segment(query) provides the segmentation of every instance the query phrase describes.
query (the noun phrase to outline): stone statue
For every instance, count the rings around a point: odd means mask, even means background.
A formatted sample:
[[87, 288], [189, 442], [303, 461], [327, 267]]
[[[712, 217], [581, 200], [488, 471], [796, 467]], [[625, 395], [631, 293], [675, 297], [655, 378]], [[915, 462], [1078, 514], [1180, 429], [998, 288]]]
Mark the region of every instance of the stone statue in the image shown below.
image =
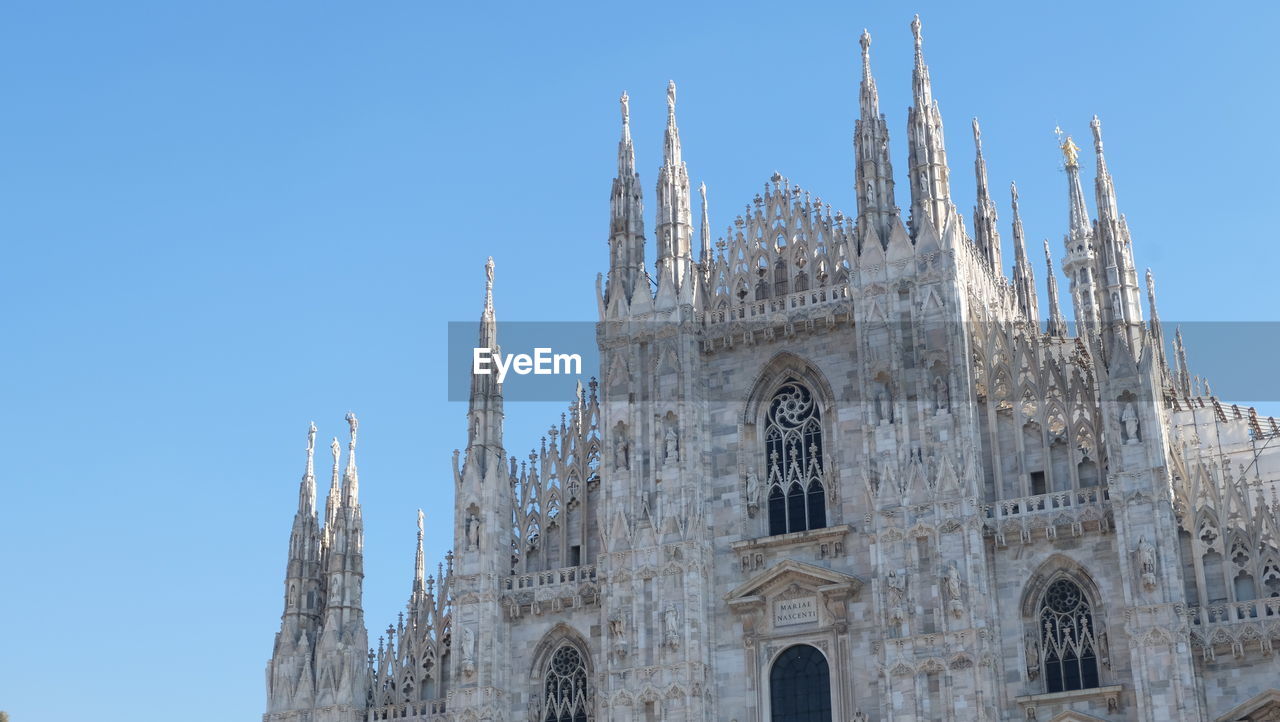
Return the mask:
[[1126, 444], [1136, 444], [1140, 442], [1139, 431], [1139, 423], [1134, 405], [1131, 402], [1126, 404], [1121, 416], [1121, 423], [1123, 427], [1124, 435]]
[[673, 80], [671, 80], [668, 85], [667, 92], [667, 103], [669, 112], [674, 114], [674, 108], [676, 100], [676, 86]]
[[615, 470], [625, 470], [629, 469], [628, 450], [627, 440], [621, 435], [617, 435], [614, 440], [614, 466]]
[[665, 437], [665, 462], [672, 463], [679, 460], [678, 451], [678, 438], [674, 427], [668, 427]]
[[1028, 634], [1025, 640], [1028, 678], [1033, 680], [1037, 678], [1040, 670], [1039, 641], [1033, 634]]
[[886, 578], [887, 597], [892, 617], [896, 620], [901, 620], [904, 615], [903, 607], [906, 600], [906, 583], [905, 574], [899, 575], [897, 571], [890, 571]]
[[936, 376], [933, 385], [935, 411], [941, 412], [947, 410], [948, 406], [948, 392], [946, 380], [941, 376]]
[[1154, 548], [1144, 537], [1139, 538], [1137, 548], [1140, 576], [1144, 587], [1151, 591], [1157, 587], [1156, 572], [1156, 557]]
[[749, 511], [754, 508], [758, 508], [760, 495], [759, 481], [755, 471], [754, 467], [748, 467], [746, 475], [746, 497]]
[[663, 613], [664, 644], [673, 648], [679, 645], [680, 634], [678, 612], [674, 604], [668, 604]]
[[944, 598], [947, 602], [947, 610], [956, 618], [962, 617], [964, 612], [963, 585], [958, 570], [958, 565], [953, 561], [946, 566], [942, 581], [942, 589]]
[[469, 550], [475, 550], [479, 548], [481, 520], [472, 512], [468, 516], [466, 520], [466, 533]]
[[629, 95], [624, 91], [620, 98], [621, 111], [623, 124], [626, 125], [629, 123]]

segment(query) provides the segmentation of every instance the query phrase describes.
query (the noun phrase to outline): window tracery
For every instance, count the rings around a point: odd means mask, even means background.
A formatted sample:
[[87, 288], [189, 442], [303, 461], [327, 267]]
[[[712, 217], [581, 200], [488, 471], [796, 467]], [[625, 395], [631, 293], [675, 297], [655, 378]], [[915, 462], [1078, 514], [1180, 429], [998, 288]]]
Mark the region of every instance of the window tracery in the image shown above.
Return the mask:
[[546, 670], [543, 687], [543, 722], [589, 722], [591, 704], [586, 665], [579, 651], [566, 643], [554, 652]]
[[1047, 693], [1094, 688], [1099, 685], [1098, 659], [1100, 647], [1091, 607], [1081, 587], [1070, 579], [1062, 578], [1049, 585], [1039, 603], [1036, 618], [1039, 630], [1039, 650], [1037, 656], [1042, 667]]
[[826, 527], [826, 490], [823, 467], [823, 438], [819, 407], [811, 391], [801, 383], [790, 379], [775, 392], [767, 410], [764, 436], [768, 487], [769, 531], [772, 535]]

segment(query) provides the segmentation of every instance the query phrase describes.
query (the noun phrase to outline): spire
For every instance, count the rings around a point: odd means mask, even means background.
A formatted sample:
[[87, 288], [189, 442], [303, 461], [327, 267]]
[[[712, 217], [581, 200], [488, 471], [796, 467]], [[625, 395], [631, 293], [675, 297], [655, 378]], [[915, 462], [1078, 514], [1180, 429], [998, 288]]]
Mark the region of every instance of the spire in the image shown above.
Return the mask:
[[670, 81], [667, 90], [667, 125], [664, 136], [663, 164], [659, 172], [657, 191], [658, 206], [657, 221], [659, 292], [664, 284], [671, 284], [673, 292], [684, 277], [688, 266], [692, 263], [690, 244], [692, 229], [689, 178], [682, 154], [675, 114], [676, 88], [674, 81]]
[[612, 185], [610, 220], [610, 267], [605, 302], [607, 307], [616, 296], [626, 300], [632, 294], [636, 280], [635, 269], [644, 262], [643, 194], [635, 164], [635, 153], [629, 125], [629, 98], [624, 90], [619, 100], [621, 111], [622, 127], [618, 150], [618, 169]]
[[1106, 164], [1103, 148], [1100, 119], [1095, 115], [1091, 122], [1097, 166], [1095, 181], [1095, 197], [1098, 213], [1095, 238], [1100, 325], [1128, 348], [1135, 358], [1139, 355], [1144, 334], [1139, 285], [1126, 225], [1117, 208], [1114, 184]]
[[863, 234], [873, 230], [882, 246], [887, 244], [893, 225], [898, 222], [899, 212], [895, 201], [892, 167], [889, 155], [889, 136], [887, 123], [879, 108], [877, 87], [871, 72], [869, 53], [871, 37], [864, 28], [860, 41], [862, 52], [862, 77], [860, 91], [860, 115], [855, 124], [856, 179], [859, 226]]
[[1148, 267], [1145, 277], [1150, 319], [1149, 328], [1150, 346], [1155, 355], [1155, 359], [1164, 373], [1165, 377], [1171, 379], [1172, 375], [1168, 367], [1165, 352], [1162, 327], [1157, 311], [1156, 302], [1155, 284], [1152, 272]]
[[712, 259], [710, 233], [708, 214], [707, 189], [704, 181], [699, 187], [701, 202], [701, 219], [700, 234], [701, 248], [699, 261], [703, 265], [704, 273], [709, 272]]
[[1056, 277], [1054, 272], [1048, 239], [1043, 241], [1047, 276], [1047, 286], [1049, 309], [1049, 316], [1046, 331], [1049, 335], [1059, 337], [1066, 337], [1068, 333], [1067, 325], [1060, 307]]
[[314, 472], [314, 456], [315, 440], [317, 429], [313, 421], [309, 426], [305, 470], [300, 486], [299, 505], [298, 510], [299, 514], [315, 515], [316, 510], [316, 486]]
[[333, 460], [330, 486], [326, 502], [325, 510], [326, 518], [325, 527], [326, 535], [332, 532], [340, 501], [341, 484], [340, 479], [340, 445], [338, 439], [334, 437], [331, 444], [331, 451]]
[[1175, 330], [1174, 349], [1178, 370], [1177, 387], [1185, 397], [1192, 395], [1191, 381], [1191, 377], [1187, 360], [1185, 347], [1180, 327]]
[[1083, 338], [1091, 338], [1098, 332], [1098, 319], [1094, 239], [1079, 174], [1078, 147], [1069, 134], [1059, 146], [1063, 154], [1064, 166], [1068, 179], [1068, 232], [1065, 238], [1067, 254], [1063, 267], [1069, 281], [1076, 321], [1076, 334]]
[[415, 601], [426, 592], [425, 581], [424, 538], [424, 514], [421, 508], [417, 510], [417, 545], [415, 563], [415, 573], [413, 587], [413, 596]]
[[1013, 274], [1013, 282], [1018, 306], [1025, 318], [1039, 329], [1038, 307], [1033, 270], [1029, 262], [1026, 250], [1023, 225], [1020, 215], [1018, 190], [1015, 183], [1011, 183], [1010, 187], [1013, 218], [1012, 224], [1015, 247], [1015, 262]]
[[[973, 210], [974, 240], [979, 251], [986, 259], [993, 273], [999, 275], [1001, 271], [1001, 243], [998, 230], [996, 207], [990, 196], [988, 185], [987, 170], [982, 146], [981, 131], [977, 117], [972, 119], [972, 128], [976, 152], [975, 161], [975, 173], [977, 192], [977, 202]], [[1014, 191], [1014, 202], [1016, 208], [1016, 190]]]
[[[490, 373], [473, 373], [471, 377], [471, 388], [468, 406], [468, 432], [467, 465], [474, 460], [483, 458], [484, 454], [472, 454], [475, 447], [487, 447], [501, 452], [503, 408], [501, 385], [491, 363], [489, 363]], [[490, 256], [485, 263], [485, 298], [476, 348], [489, 350], [491, 356], [496, 358], [500, 353], [493, 294], [495, 263]], [[484, 470], [486, 462], [480, 461], [480, 471]]]
[[913, 73], [913, 104], [908, 113], [909, 172], [912, 198], [911, 227], [913, 238], [920, 234], [920, 217], [927, 218], [933, 225], [938, 236], [942, 237], [954, 211], [949, 192], [949, 171], [946, 160], [942, 120], [938, 106], [933, 97], [929, 72], [923, 58], [920, 20], [917, 14], [911, 24], [915, 45], [915, 63]]
[[350, 434], [347, 463], [343, 479], [344, 494], [343, 501], [343, 507], [358, 507], [359, 484], [356, 460], [356, 452], [358, 421], [356, 415], [349, 411], [345, 418], [349, 426]]

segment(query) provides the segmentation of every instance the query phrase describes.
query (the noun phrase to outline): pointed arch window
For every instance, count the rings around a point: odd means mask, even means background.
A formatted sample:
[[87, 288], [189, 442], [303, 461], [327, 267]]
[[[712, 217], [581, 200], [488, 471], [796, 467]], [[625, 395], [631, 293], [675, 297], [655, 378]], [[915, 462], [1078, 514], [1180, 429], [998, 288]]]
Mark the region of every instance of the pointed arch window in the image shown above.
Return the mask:
[[543, 701], [543, 722], [588, 722], [591, 705], [586, 666], [581, 654], [575, 647], [566, 644], [557, 649], [552, 656], [545, 674]]
[[1097, 639], [1092, 610], [1087, 598], [1080, 586], [1066, 578], [1054, 581], [1046, 590], [1040, 601], [1036, 617], [1040, 632], [1040, 645], [1043, 656], [1043, 671], [1047, 693], [1095, 688], [1099, 685]]
[[774, 535], [826, 527], [826, 495], [823, 458], [824, 447], [820, 411], [812, 393], [804, 384], [790, 380], [780, 386], [772, 398], [767, 411], [764, 437], [768, 480], [769, 534]]
[[774, 663], [770, 672], [770, 722], [831, 722], [832, 718], [829, 666], [823, 654], [813, 646], [803, 644], [791, 647], [783, 652]]

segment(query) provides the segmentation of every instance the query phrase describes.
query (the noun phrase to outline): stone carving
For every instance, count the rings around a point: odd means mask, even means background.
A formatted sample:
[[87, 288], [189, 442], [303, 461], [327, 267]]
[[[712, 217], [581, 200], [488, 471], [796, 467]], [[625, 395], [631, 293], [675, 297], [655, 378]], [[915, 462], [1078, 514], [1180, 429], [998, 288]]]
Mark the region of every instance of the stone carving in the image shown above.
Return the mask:
[[668, 427], [666, 431], [664, 442], [665, 462], [669, 464], [675, 463], [679, 460], [678, 441], [678, 437], [674, 427]]
[[614, 469], [620, 471], [625, 470], [629, 470], [629, 444], [624, 432], [620, 429], [618, 434], [615, 435], [613, 448], [614, 456]]
[[745, 487], [747, 506], [749, 516], [754, 517], [758, 510], [759, 506], [761, 489], [758, 477], [755, 471], [754, 467], [748, 467], [746, 473]]
[[962, 616], [965, 608], [963, 583], [960, 577], [957, 563], [953, 561], [946, 565], [942, 579], [942, 590], [948, 612], [958, 619]]
[[461, 649], [460, 649], [463, 674], [468, 678], [474, 675], [476, 670], [475, 665], [475, 637], [474, 633], [470, 627], [463, 627], [461, 635]]
[[948, 389], [946, 380], [941, 376], [935, 376], [933, 386], [933, 399], [935, 412], [945, 412], [948, 408]]
[[668, 604], [663, 613], [662, 617], [664, 636], [664, 645], [674, 650], [679, 647], [681, 634], [679, 626], [679, 613], [674, 604]]
[[1026, 662], [1027, 676], [1029, 680], [1033, 680], [1038, 677], [1040, 670], [1040, 666], [1039, 641], [1037, 636], [1033, 634], [1027, 634], [1025, 639], [1026, 651]]
[[1140, 443], [1140, 437], [1139, 422], [1135, 407], [1130, 401], [1124, 408], [1120, 419], [1125, 445], [1132, 445]]
[[609, 619], [609, 629], [612, 640], [612, 653], [619, 661], [627, 656], [629, 652], [629, 643], [627, 639], [626, 621], [624, 617], [620, 612]]
[[890, 618], [899, 622], [905, 618], [906, 610], [906, 573], [899, 574], [897, 570], [891, 570], [886, 577], [887, 604]]
[[875, 409], [878, 421], [881, 425], [892, 423], [892, 396], [887, 384], [878, 383], [874, 395]]
[[466, 535], [468, 550], [475, 550], [479, 549], [480, 541], [480, 530], [481, 522], [476, 513], [472, 511], [468, 513], [466, 521]]
[[1147, 591], [1153, 591], [1157, 588], [1155, 548], [1142, 536], [1139, 540], [1136, 550], [1140, 575], [1143, 586]]

